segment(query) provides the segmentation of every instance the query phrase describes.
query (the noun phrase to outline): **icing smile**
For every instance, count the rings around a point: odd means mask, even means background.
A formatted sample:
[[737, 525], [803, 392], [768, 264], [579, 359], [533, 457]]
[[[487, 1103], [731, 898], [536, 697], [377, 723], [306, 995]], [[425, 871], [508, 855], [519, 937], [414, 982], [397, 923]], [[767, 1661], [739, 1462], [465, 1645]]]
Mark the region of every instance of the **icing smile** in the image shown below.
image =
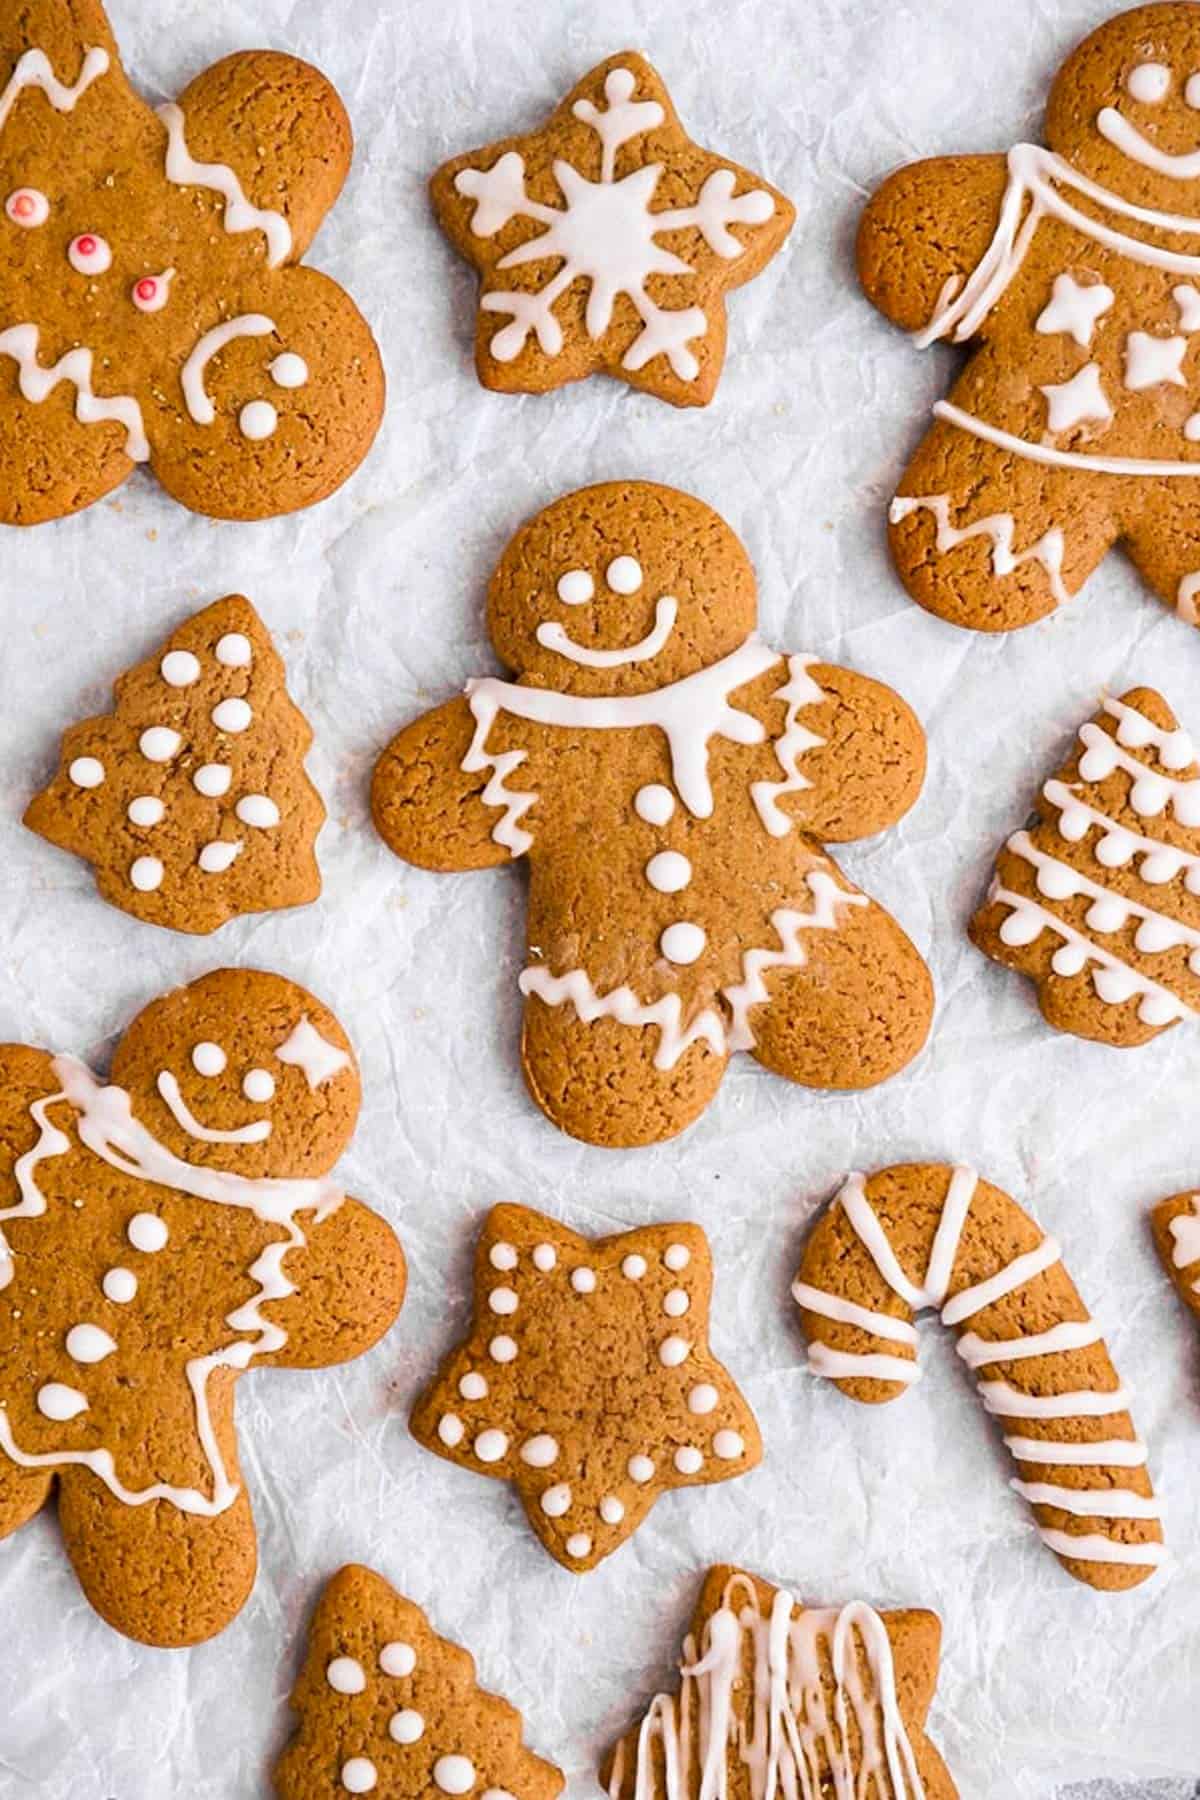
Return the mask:
[[660, 653], [666, 644], [674, 627], [677, 615], [677, 602], [672, 596], [661, 596], [656, 605], [654, 626], [650, 633], [637, 643], [629, 647], [609, 650], [596, 650], [579, 645], [572, 640], [560, 622], [545, 622], [537, 628], [537, 640], [542, 646], [579, 664], [595, 668], [613, 668], [652, 659]]
[[206, 1127], [193, 1115], [183, 1098], [176, 1078], [171, 1072], [164, 1070], [159, 1072], [156, 1083], [158, 1092], [177, 1122], [188, 1135], [205, 1142], [220, 1143], [255, 1144], [265, 1141], [271, 1134], [272, 1126], [269, 1120], [258, 1120], [232, 1130], [223, 1130]]
[[1200, 176], [1200, 147], [1188, 153], [1175, 155], [1164, 152], [1151, 142], [1114, 107], [1104, 107], [1097, 117], [1097, 127], [1103, 137], [1123, 154], [1157, 173], [1179, 180], [1193, 180]]

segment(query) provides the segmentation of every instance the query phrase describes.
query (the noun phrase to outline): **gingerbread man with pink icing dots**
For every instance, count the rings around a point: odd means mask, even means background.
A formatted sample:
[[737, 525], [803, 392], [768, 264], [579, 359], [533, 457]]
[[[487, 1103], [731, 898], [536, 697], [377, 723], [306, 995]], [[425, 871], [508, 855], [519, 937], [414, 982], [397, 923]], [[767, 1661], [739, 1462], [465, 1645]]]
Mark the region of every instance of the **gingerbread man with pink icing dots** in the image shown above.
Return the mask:
[[900, 575], [914, 600], [948, 621], [978, 630], [1001, 631], [1027, 625], [1070, 601], [1115, 543], [1122, 543], [1151, 589], [1190, 624], [1200, 623], [1200, 8], [1172, 3], [1143, 6], [1110, 19], [1076, 48], [1053, 80], [1042, 144], [1018, 143], [1005, 155], [951, 155], [902, 167], [873, 195], [860, 226], [858, 269], [868, 298], [921, 346], [941, 342], [966, 346], [971, 353], [899, 483], [890, 514], [891, 548]]
[[0, 1046], [0, 1161], [0, 1538], [38, 1513], [55, 1489], [64, 1545], [90, 1603], [119, 1632], [156, 1646], [194, 1645], [227, 1626], [255, 1582], [256, 1540], [249, 1496], [239, 1470], [234, 1421], [234, 1384], [251, 1365], [318, 1369], [365, 1352], [390, 1327], [404, 1299], [405, 1265], [399, 1242], [381, 1218], [345, 1193], [330, 1172], [352, 1133], [360, 1101], [359, 1077], [349, 1042], [333, 1014], [306, 990], [272, 973], [222, 969], [151, 1002], [118, 1043], [107, 1084], [75, 1057], [16, 1045]]
[[195, 78], [177, 101], [152, 111], [126, 81], [108, 21], [98, 0], [30, 0], [0, 20], [0, 523], [31, 524], [74, 512], [115, 489], [142, 462], [183, 505], [212, 516], [247, 519], [280, 515], [322, 500], [354, 471], [369, 447], [382, 415], [384, 384], [380, 358], [369, 329], [347, 294], [326, 276], [297, 265], [344, 182], [353, 150], [349, 122], [335, 91], [319, 72], [295, 58], [263, 50], [230, 55]]

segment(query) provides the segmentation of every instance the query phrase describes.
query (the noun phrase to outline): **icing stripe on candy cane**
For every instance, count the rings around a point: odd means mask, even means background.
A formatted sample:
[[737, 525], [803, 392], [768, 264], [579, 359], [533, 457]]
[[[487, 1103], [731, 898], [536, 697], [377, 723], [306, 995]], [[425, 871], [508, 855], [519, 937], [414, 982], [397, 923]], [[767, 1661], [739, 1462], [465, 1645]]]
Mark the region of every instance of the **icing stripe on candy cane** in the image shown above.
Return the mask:
[[[1010, 1241], [1028, 1239], [1033, 1221], [1011, 1200], [967, 1169], [933, 1165], [885, 1170], [870, 1180], [854, 1172], [809, 1239], [793, 1295], [804, 1315], [811, 1371], [841, 1384], [865, 1381], [887, 1383], [894, 1391], [869, 1398], [891, 1399], [918, 1378], [912, 1314], [935, 1309], [950, 1327], [979, 1322], [987, 1310], [1020, 1293], [1023, 1301], [999, 1321], [996, 1336], [974, 1329], [961, 1331], [956, 1349], [969, 1369], [990, 1374], [977, 1382], [985, 1411], [1006, 1421], [1036, 1421], [1033, 1432], [1006, 1434], [1005, 1441], [1021, 1472], [1011, 1485], [1033, 1507], [1042, 1539], [1082, 1578], [1104, 1586], [1101, 1565], [1124, 1565], [1144, 1580], [1163, 1557], [1159, 1509], [1146, 1476], [1141, 1491], [1118, 1472], [1145, 1469], [1146, 1447], [1133, 1435], [1128, 1396], [1103, 1347], [1102, 1337], [1062, 1267], [1060, 1246], [1044, 1233], [1035, 1247], [1010, 1257], [989, 1275], [969, 1280], [989, 1254], [988, 1224]], [[912, 1237], [906, 1234], [903, 1258], [897, 1233], [907, 1205], [919, 1242], [931, 1231], [923, 1276], [911, 1273]], [[1086, 1371], [1087, 1384], [1044, 1392], [1049, 1370]], [[1055, 1513], [1110, 1523], [1082, 1536], [1060, 1529]], [[1049, 1313], [1053, 1322], [1013, 1337], [1011, 1327], [1028, 1317], [1041, 1326]], [[864, 1281], [881, 1289], [878, 1306], [864, 1302]], [[1109, 1436], [1093, 1440], [1091, 1421], [1106, 1421]], [[1082, 1486], [1071, 1485], [1067, 1471], [1085, 1471]], [[1025, 1472], [1024, 1465], [1045, 1469], [1044, 1480]], [[881, 1211], [871, 1202], [871, 1185], [878, 1189]]]
[[126, 429], [125, 453], [132, 461], [143, 462], [149, 460], [150, 452], [140, 405], [132, 396], [97, 397], [92, 386], [93, 352], [83, 345], [66, 352], [51, 368], [42, 367], [38, 359], [39, 328], [31, 323], [22, 323], [0, 332], [0, 355], [11, 357], [18, 364], [18, 384], [22, 396], [33, 404], [41, 404], [63, 380], [76, 387], [75, 417], [84, 425], [113, 421], [122, 424]]
[[93, 82], [106, 73], [110, 66], [109, 54], [101, 47], [91, 47], [84, 54], [78, 78], [74, 84], [66, 85], [57, 78], [45, 52], [37, 48], [27, 50], [18, 60], [0, 98], [0, 131], [4, 127], [21, 92], [31, 88], [39, 89], [52, 107], [61, 112], [70, 112]]

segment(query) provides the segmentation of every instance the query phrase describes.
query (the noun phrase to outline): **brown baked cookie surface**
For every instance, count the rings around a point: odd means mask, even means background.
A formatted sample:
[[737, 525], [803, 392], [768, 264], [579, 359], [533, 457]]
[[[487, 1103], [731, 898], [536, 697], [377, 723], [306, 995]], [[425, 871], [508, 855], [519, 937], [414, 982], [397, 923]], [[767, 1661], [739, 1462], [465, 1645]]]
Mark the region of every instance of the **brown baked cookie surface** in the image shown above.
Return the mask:
[[304, 62], [269, 50], [233, 54], [197, 76], [176, 102], [154, 111], [131, 90], [100, 0], [23, 0], [0, 17], [0, 523], [33, 524], [74, 512], [115, 489], [138, 463], [149, 463], [169, 493], [196, 512], [241, 520], [280, 515], [320, 501], [347, 479], [370, 447], [382, 414], [385, 378], [371, 332], [347, 294], [330, 279], [298, 264], [350, 168], [352, 137], [345, 109], [324, 76]]
[[1151, 1221], [1155, 1245], [1163, 1264], [1185, 1304], [1200, 1318], [1200, 1194], [1189, 1192], [1166, 1199], [1153, 1209]]
[[653, 483], [614, 482], [578, 491], [550, 505], [516, 533], [491, 581], [487, 611], [493, 647], [518, 679], [485, 678], [400, 732], [377, 763], [372, 804], [378, 830], [399, 857], [426, 870], [482, 870], [528, 855], [530, 873], [522, 1060], [530, 1092], [550, 1119], [576, 1138], [613, 1148], [655, 1142], [679, 1133], [707, 1107], [735, 1050], [750, 1050], [765, 1067], [814, 1089], [866, 1088], [901, 1071], [924, 1045], [932, 1014], [932, 984], [923, 960], [890, 915], [845, 880], [823, 846], [882, 832], [912, 807], [925, 774], [925, 737], [910, 708], [888, 687], [810, 656], [776, 652], [757, 638], [755, 576], [742, 544], [703, 502]]
[[313, 847], [326, 811], [303, 766], [313, 733], [287, 692], [285, 668], [251, 602], [237, 595], [213, 603], [177, 628], [152, 655], [117, 679], [114, 712], [74, 724], [64, 735], [59, 772], [29, 805], [23, 822], [42, 837], [92, 863], [102, 897], [143, 921], [193, 933], [212, 932], [233, 916], [304, 904], [318, 898], [321, 882]]
[[1044, 1018], [1059, 1030], [1119, 1047], [1137, 1047], [1200, 1010], [1200, 772], [1192, 740], [1160, 693], [1136, 687], [1119, 699], [1110, 696], [1080, 730], [1070, 758], [1040, 790], [1031, 824], [1008, 839], [998, 858], [988, 897], [970, 924], [971, 939], [985, 954], [1033, 979]]
[[794, 208], [784, 196], [751, 172], [702, 148], [687, 136], [658, 72], [637, 52], [622, 52], [589, 71], [539, 129], [454, 158], [438, 169], [431, 182], [434, 211], [454, 247], [479, 271], [481, 290], [476, 336], [476, 367], [483, 386], [501, 391], [539, 393], [602, 371], [679, 406], [707, 404], [716, 390], [726, 350], [725, 293], [757, 276], [781, 246], [795, 220]]
[[513, 1483], [533, 1529], [550, 1554], [575, 1573], [592, 1568], [629, 1538], [665, 1490], [727, 1480], [753, 1468], [761, 1458], [761, 1438], [749, 1406], [707, 1343], [713, 1270], [708, 1240], [700, 1227], [686, 1223], [647, 1227], [599, 1240], [588, 1239], [531, 1210], [504, 1204], [489, 1213], [476, 1251], [475, 1316], [469, 1336], [446, 1360], [436, 1381], [414, 1408], [410, 1429], [424, 1447], [473, 1471]]
[[64, 1544], [89, 1602], [117, 1631], [155, 1646], [190, 1646], [218, 1633], [236, 1616], [254, 1584], [257, 1545], [250, 1501], [239, 1470], [234, 1418], [235, 1381], [252, 1363], [310, 1369], [343, 1362], [366, 1351], [391, 1326], [403, 1299], [406, 1269], [400, 1245], [384, 1220], [344, 1193], [329, 1173], [352, 1134], [360, 1103], [359, 1077], [348, 1041], [332, 1012], [297, 984], [257, 970], [220, 970], [162, 997], [139, 1013], [116, 1048], [107, 1085], [76, 1058], [11, 1044], [0, 1051], [0, 1538], [38, 1512], [55, 1487]]
[[1062, 1248], [1010, 1197], [965, 1167], [913, 1163], [849, 1178], [808, 1239], [793, 1290], [809, 1345], [808, 1366], [854, 1400], [871, 1404], [896, 1400], [919, 1376], [913, 1315], [930, 1308], [958, 1332], [957, 1353], [975, 1375], [985, 1411], [999, 1419], [1019, 1474], [1010, 1485], [1032, 1506], [1039, 1534], [1071, 1576], [1099, 1589], [1128, 1589], [1149, 1578], [1163, 1558], [1160, 1511], [1146, 1467], [1147, 1451], [1136, 1435], [1126, 1394], [1095, 1323], [1062, 1262]]
[[275, 1767], [273, 1786], [279, 1800], [343, 1800], [346, 1795], [376, 1794], [378, 1800], [434, 1800], [438, 1796], [470, 1796], [479, 1800], [553, 1800], [563, 1787], [563, 1772], [522, 1745], [522, 1718], [506, 1701], [479, 1688], [473, 1656], [435, 1632], [424, 1612], [369, 1568], [349, 1564], [329, 1580], [311, 1622], [306, 1660], [290, 1697], [301, 1723]]
[[611, 1800], [697, 1800], [718, 1792], [758, 1800], [778, 1792], [795, 1796], [872, 1795], [884, 1800], [956, 1800], [958, 1790], [924, 1727], [937, 1682], [942, 1624], [934, 1612], [912, 1609], [878, 1612], [861, 1600], [839, 1608], [809, 1608], [787, 1591], [730, 1565], [709, 1569], [682, 1652], [678, 1692], [657, 1694], [641, 1721], [613, 1747], [599, 1777]]
[[1072, 598], [1114, 544], [1123, 542], [1150, 588], [1192, 625], [1200, 620], [1200, 139], [1190, 80], [1200, 64], [1200, 10], [1193, 4], [1146, 5], [1111, 18], [1074, 50], [1055, 78], [1046, 112], [1045, 145], [1021, 142], [1005, 155], [962, 155], [917, 162], [892, 174], [870, 200], [860, 225], [860, 280], [870, 301], [923, 345], [942, 340], [970, 347], [970, 356], [900, 481], [890, 516], [890, 544], [898, 572], [914, 600], [953, 624], [998, 632], [1029, 624]]

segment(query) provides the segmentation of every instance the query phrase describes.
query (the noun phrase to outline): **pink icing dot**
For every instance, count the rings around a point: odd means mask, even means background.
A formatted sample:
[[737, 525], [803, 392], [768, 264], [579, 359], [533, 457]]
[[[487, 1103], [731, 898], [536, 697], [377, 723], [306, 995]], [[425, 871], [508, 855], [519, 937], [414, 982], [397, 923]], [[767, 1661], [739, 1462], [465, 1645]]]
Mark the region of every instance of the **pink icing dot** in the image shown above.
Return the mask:
[[159, 274], [142, 277], [133, 284], [131, 295], [133, 303], [141, 312], [154, 313], [163, 309], [169, 298], [170, 284], [175, 272], [173, 268]]
[[157, 292], [157, 282], [152, 278], [144, 278], [136, 284], [135, 292], [137, 297], [145, 301], [153, 300]]
[[21, 188], [10, 193], [5, 203], [5, 211], [12, 222], [26, 228], [36, 227], [45, 223], [50, 211], [49, 204], [44, 194], [35, 189]]

